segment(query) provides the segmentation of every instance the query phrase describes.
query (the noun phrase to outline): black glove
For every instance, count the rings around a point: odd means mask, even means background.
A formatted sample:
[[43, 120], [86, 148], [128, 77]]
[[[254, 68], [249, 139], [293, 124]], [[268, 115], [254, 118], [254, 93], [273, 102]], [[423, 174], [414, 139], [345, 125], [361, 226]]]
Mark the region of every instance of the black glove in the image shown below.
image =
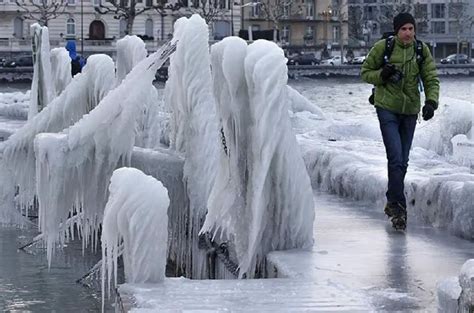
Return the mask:
[[388, 63], [384, 65], [380, 74], [380, 76], [383, 82], [386, 83], [390, 81], [390, 79], [397, 71], [396, 67], [392, 64]]
[[437, 109], [438, 105], [436, 101], [432, 100], [427, 100], [426, 99], [425, 104], [422, 109], [422, 116], [425, 121], [429, 120], [430, 119], [434, 116], [434, 111]]

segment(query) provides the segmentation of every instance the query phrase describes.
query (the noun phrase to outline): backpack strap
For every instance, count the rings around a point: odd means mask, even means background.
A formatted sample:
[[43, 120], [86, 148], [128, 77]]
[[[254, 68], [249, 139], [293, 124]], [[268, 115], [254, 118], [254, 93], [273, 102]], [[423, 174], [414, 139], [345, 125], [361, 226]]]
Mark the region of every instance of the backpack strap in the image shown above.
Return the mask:
[[420, 40], [416, 39], [416, 43], [414, 48], [415, 50], [417, 65], [418, 63], [419, 68], [421, 68], [425, 58], [423, 54], [423, 42]]
[[394, 36], [392, 35], [385, 39], [385, 46], [383, 58], [383, 65], [389, 63], [390, 58], [394, 48]]

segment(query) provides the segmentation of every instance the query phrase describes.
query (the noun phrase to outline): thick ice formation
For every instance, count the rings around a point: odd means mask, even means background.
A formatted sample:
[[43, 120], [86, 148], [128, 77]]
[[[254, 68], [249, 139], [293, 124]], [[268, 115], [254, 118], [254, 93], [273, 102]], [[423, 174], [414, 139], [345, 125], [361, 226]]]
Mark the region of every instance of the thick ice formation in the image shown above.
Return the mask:
[[297, 248], [308, 248], [312, 246], [314, 207], [311, 185], [295, 136], [292, 131], [288, 111], [287, 69], [283, 51], [273, 43], [265, 41], [257, 41], [249, 46], [242, 40], [237, 38], [227, 38], [212, 47], [212, 63], [215, 98], [218, 102], [218, 111], [222, 127], [222, 143], [217, 177], [208, 202], [209, 209], [203, 231], [210, 231], [226, 240], [231, 239], [235, 245], [236, 253], [239, 262], [240, 276], [253, 277], [256, 269], [262, 270], [264, 256], [270, 251]]
[[[135, 145], [140, 147], [153, 148], [159, 146], [159, 142], [161, 137], [162, 128], [164, 128], [163, 121], [169, 116], [164, 116], [160, 114], [162, 107], [162, 101], [159, 102], [158, 93], [155, 87], [151, 86], [149, 91], [147, 94], [149, 95], [144, 105], [143, 113], [137, 124], [137, 135], [135, 141]], [[144, 41], [136, 36], [127, 36], [117, 41], [117, 77], [116, 84], [119, 85], [125, 77], [133, 68], [136, 65], [147, 56], [147, 52]]]
[[168, 212], [169, 222], [168, 259], [174, 261], [176, 268], [172, 269], [178, 274], [185, 274], [186, 269], [184, 263], [187, 251], [189, 246], [188, 239], [187, 225], [183, 219], [183, 212], [187, 212], [189, 202], [186, 196], [185, 187], [183, 183], [183, 173], [184, 159], [171, 149], [158, 148], [154, 150], [134, 147], [131, 162], [131, 166], [140, 170], [146, 174], [152, 176], [162, 182], [165, 188], [167, 188], [170, 199], [170, 208]]
[[445, 100], [450, 102], [441, 106], [435, 118], [422, 125], [418, 126], [415, 135], [414, 142], [414, 146], [419, 146], [427, 149], [432, 150], [441, 155], [447, 157], [453, 154], [453, 146], [451, 140], [454, 136], [461, 134], [465, 135], [469, 135], [471, 129], [473, 124], [474, 114], [474, 104], [471, 102], [450, 98]]
[[192, 273], [193, 278], [207, 278], [206, 253], [198, 248], [198, 233], [207, 210], [207, 201], [215, 174], [218, 137], [218, 132], [215, 114], [215, 103], [212, 95], [211, 82], [210, 59], [208, 41], [208, 27], [203, 19], [199, 15], [194, 15], [190, 18], [181, 18], [175, 24], [174, 38], [178, 41], [176, 52], [171, 58], [169, 70], [169, 79], [167, 85], [168, 93], [167, 97], [168, 105], [172, 108], [171, 145], [177, 151], [183, 154], [185, 158], [184, 171], [184, 181], [189, 199], [189, 212], [183, 211], [177, 223], [188, 223], [188, 241], [190, 245], [184, 254], [180, 252], [172, 253], [177, 255], [188, 257], [187, 262], [182, 259], [177, 260], [177, 264], [186, 264], [186, 273]]
[[108, 196], [107, 183], [116, 168], [130, 163], [130, 157], [134, 143], [137, 122], [148, 96], [156, 71], [164, 62], [172, 51], [168, 44], [152, 55], [136, 65], [120, 86], [109, 92], [97, 107], [68, 129], [59, 134], [42, 134], [36, 137], [35, 144], [39, 208], [39, 224], [47, 244], [47, 255], [50, 264], [55, 242], [64, 242], [64, 230], [59, 226], [71, 216], [82, 214], [82, 220], [78, 223], [86, 246], [92, 238], [92, 247], [96, 247], [99, 226], [103, 218], [103, 210]]
[[165, 277], [166, 257], [168, 234], [168, 218], [167, 213], [170, 202], [167, 190], [160, 181], [133, 168], [121, 168], [114, 171], [110, 181], [108, 202], [105, 207], [101, 239], [102, 245], [102, 298], [105, 294], [105, 277], [107, 272], [108, 289], [109, 295], [113, 272], [115, 285], [117, 285], [117, 258], [122, 251], [124, 265], [125, 279], [127, 283], [155, 283], [162, 282]]
[[444, 279], [437, 283], [438, 306], [438, 312], [471, 312], [474, 307], [474, 259], [468, 259], [463, 265], [458, 277], [455, 276]]
[[61, 95], [53, 100], [47, 107], [31, 119], [20, 129], [11, 136], [4, 144], [4, 157], [1, 161], [5, 163], [14, 186], [19, 186], [20, 202], [23, 208], [32, 205], [36, 190], [34, 139], [37, 134], [45, 132], [59, 132], [76, 122], [96, 106], [102, 100], [112, 87], [114, 79], [114, 65], [112, 59], [105, 55], [92, 55], [82, 73], [74, 78]]
[[31, 96], [28, 119], [32, 118], [45, 107], [50, 103], [53, 98], [53, 92], [51, 72], [51, 63], [50, 54], [49, 35], [48, 28], [40, 26], [37, 22], [31, 26], [33, 35], [32, 44], [34, 68], [31, 91]]
[[71, 71], [71, 59], [68, 52], [65, 48], [61, 47], [62, 48], [55, 48], [51, 50], [51, 70], [53, 81], [52, 88], [53, 98], [58, 96], [65, 90], [67, 85], [71, 82], [72, 78]]
[[134, 35], [132, 36], [127, 35], [123, 38], [117, 41], [117, 86], [121, 83], [126, 76], [133, 68], [136, 65], [141, 61], [147, 56], [147, 51], [145, 47], [145, 43], [138, 37]]
[[451, 139], [451, 142], [453, 146], [453, 157], [456, 162], [460, 164], [474, 169], [474, 140], [469, 138], [467, 135], [462, 134], [458, 134]]
[[305, 111], [309, 112], [321, 118], [326, 118], [324, 112], [316, 105], [310, 101], [293, 88], [289, 86], [286, 86], [288, 95], [288, 100], [290, 101], [290, 105], [291, 111], [295, 113]]
[[23, 92], [0, 93], [0, 115], [10, 119], [26, 120], [27, 118], [30, 99], [30, 91]]

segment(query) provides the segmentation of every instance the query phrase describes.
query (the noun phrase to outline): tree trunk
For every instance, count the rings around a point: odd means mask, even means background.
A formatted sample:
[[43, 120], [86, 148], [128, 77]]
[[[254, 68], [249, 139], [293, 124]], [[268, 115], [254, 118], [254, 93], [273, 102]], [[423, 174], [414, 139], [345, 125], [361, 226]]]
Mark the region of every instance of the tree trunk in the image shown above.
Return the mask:
[[133, 29], [133, 25], [135, 16], [134, 15], [130, 15], [127, 19], [127, 21], [126, 30], [125, 28], [126, 35], [132, 35]]

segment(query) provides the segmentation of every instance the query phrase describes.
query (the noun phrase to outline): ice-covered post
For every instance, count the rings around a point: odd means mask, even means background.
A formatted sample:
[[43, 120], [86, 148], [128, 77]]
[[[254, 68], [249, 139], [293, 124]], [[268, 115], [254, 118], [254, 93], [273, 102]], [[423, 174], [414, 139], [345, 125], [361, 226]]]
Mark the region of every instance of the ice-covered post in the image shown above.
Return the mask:
[[34, 72], [32, 81], [30, 107], [28, 115], [28, 119], [30, 119], [43, 109], [45, 106], [49, 104], [53, 97], [52, 92], [51, 64], [50, 57], [50, 49], [48, 28], [40, 26], [37, 22], [31, 26], [33, 34], [32, 39], [33, 65]]
[[117, 259], [122, 251], [126, 283], [157, 283], [163, 281], [165, 277], [166, 259], [168, 232], [168, 221], [167, 210], [170, 202], [167, 189], [156, 179], [134, 168], [121, 168], [115, 170], [110, 180], [109, 191], [110, 196], [105, 207], [103, 222], [102, 237], [102, 294], [104, 298], [105, 291], [105, 277], [107, 272], [108, 289], [109, 293], [113, 274], [113, 280], [117, 285]]
[[312, 246], [314, 211], [313, 195], [309, 177], [293, 131], [288, 113], [289, 107], [286, 60], [282, 50], [275, 44], [269, 41], [259, 40], [248, 46], [241, 39], [227, 38], [212, 47], [212, 62], [215, 96], [222, 129], [222, 146], [219, 153], [218, 172], [208, 203], [208, 213], [202, 231], [208, 231], [219, 235], [221, 240], [233, 240], [240, 269], [239, 275], [250, 278], [263, 269], [265, 255], [272, 250], [282, 250], [296, 248], [308, 248]]
[[170, 122], [171, 133], [170, 135], [171, 147], [184, 156], [184, 181], [189, 199], [189, 212], [183, 212], [180, 221], [188, 224], [183, 227], [187, 230], [188, 250], [178, 253], [183, 259], [176, 261], [187, 266], [186, 272], [194, 278], [205, 278], [207, 274], [206, 262], [207, 258], [206, 252], [198, 248], [198, 233], [202, 225], [207, 209], [207, 201], [215, 175], [217, 154], [218, 130], [215, 112], [215, 106], [211, 87], [212, 81], [210, 64], [208, 27], [203, 19], [198, 15], [194, 15], [190, 18], [180, 18], [175, 24], [174, 39], [178, 40], [176, 53], [171, 57], [169, 71], [169, 79], [166, 86], [166, 100], [173, 113]]
[[71, 73], [71, 60], [69, 56], [68, 52], [65, 48], [61, 47], [62, 48], [55, 48], [51, 50], [51, 70], [53, 81], [52, 88], [53, 86], [53, 92], [52, 90], [53, 97], [59, 96], [66, 87], [72, 80]]

